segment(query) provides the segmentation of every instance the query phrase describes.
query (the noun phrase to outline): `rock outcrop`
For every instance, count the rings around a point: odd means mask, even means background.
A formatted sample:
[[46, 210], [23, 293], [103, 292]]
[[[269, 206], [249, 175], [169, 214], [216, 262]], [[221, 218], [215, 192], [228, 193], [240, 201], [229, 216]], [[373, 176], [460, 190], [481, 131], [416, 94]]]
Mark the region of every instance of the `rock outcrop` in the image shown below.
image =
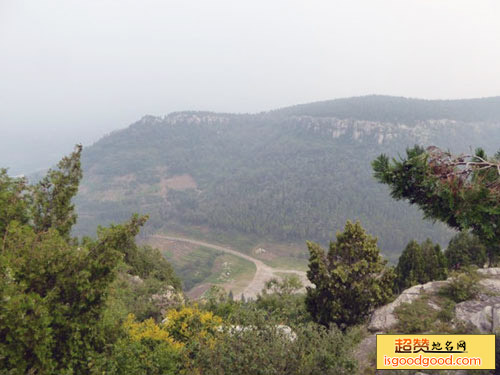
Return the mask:
[[[488, 268], [476, 271], [483, 278], [479, 281], [480, 287], [480, 293], [472, 300], [465, 301], [457, 304], [454, 311], [456, 321], [460, 321], [469, 326], [473, 327], [482, 333], [493, 333], [500, 330], [500, 268]], [[444, 281], [434, 281], [421, 285], [417, 285], [405, 290], [391, 303], [381, 307], [374, 312], [369, 323], [368, 328], [371, 332], [385, 332], [395, 327], [399, 321], [394, 313], [395, 309], [403, 303], [410, 303], [420, 298], [425, 294], [435, 294], [443, 287], [450, 282], [450, 279]], [[440, 308], [429, 299], [429, 306], [435, 309]]]
[[420, 285], [416, 285], [405, 290], [392, 302], [376, 310], [372, 316], [368, 328], [370, 331], [375, 332], [386, 331], [396, 326], [398, 322], [397, 318], [394, 313], [395, 309], [404, 303], [410, 303], [416, 300], [426, 293], [434, 293], [448, 283], [448, 281], [435, 281]]

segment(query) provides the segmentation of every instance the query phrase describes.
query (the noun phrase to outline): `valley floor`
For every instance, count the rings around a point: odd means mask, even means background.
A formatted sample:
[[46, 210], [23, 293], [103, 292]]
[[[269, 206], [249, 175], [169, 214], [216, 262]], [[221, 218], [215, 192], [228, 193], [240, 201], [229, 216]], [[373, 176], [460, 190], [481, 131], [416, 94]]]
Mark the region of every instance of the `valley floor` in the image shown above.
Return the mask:
[[266, 282], [272, 278], [276, 278], [280, 279], [284, 274], [294, 274], [298, 275], [303, 285], [306, 286], [311, 285], [306, 276], [306, 272], [302, 271], [288, 269], [274, 268], [253, 257], [230, 248], [205, 242], [187, 238], [162, 235], [151, 235], [152, 238], [166, 241], [164, 245], [166, 248], [169, 243], [176, 242], [186, 242], [195, 245], [209, 248], [233, 255], [251, 262], [255, 265], [256, 269], [254, 276], [244, 288], [241, 293], [235, 294], [235, 298], [240, 299], [243, 294], [247, 298], [255, 298], [261, 292], [264, 287]]

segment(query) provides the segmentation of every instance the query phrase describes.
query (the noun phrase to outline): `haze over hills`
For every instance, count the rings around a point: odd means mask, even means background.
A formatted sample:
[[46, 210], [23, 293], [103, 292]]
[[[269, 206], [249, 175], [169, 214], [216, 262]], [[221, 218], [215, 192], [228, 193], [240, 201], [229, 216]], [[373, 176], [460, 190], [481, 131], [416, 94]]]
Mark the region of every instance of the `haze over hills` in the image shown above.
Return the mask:
[[150, 213], [148, 233], [194, 227], [213, 232], [250, 236], [271, 241], [302, 243], [306, 240], [325, 242], [332, 239], [347, 219], [359, 219], [369, 232], [377, 236], [384, 253], [394, 260], [411, 238], [422, 240], [428, 237], [445, 245], [452, 233], [447, 229], [423, 220], [420, 211], [403, 202], [393, 202], [385, 187], [377, 184], [372, 177], [370, 162], [380, 153], [396, 154], [415, 144], [434, 145], [458, 152], [466, 152], [480, 145], [489, 153], [496, 152], [500, 145], [500, 97], [464, 100], [436, 101], [380, 96], [367, 96], [306, 104], [255, 114], [227, 114], [204, 112], [178, 112], [162, 117], [147, 116], [123, 130], [114, 132], [84, 150], [83, 159], [84, 177], [76, 203], [79, 214], [78, 234], [91, 234], [95, 225], [125, 220], [133, 212]]
[[418, 121], [441, 119], [469, 122], [487, 121], [498, 122], [500, 118], [500, 97], [481, 98], [477, 99], [445, 100], [429, 100], [377, 95], [366, 96], [331, 100], [292, 106], [275, 111], [290, 115], [308, 115], [318, 117], [335, 117], [343, 119], [347, 118], [363, 120], [411, 123]]

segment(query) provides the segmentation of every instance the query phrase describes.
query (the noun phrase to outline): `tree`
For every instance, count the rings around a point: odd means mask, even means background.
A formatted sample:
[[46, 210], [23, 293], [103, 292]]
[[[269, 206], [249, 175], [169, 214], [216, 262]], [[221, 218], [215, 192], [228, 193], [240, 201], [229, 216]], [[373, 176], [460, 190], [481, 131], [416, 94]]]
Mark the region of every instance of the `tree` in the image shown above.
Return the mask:
[[446, 258], [443, 253], [439, 244], [434, 244], [429, 238], [423, 242], [421, 244], [423, 259], [425, 260], [424, 267], [424, 271], [427, 276], [427, 280], [422, 282], [426, 282], [436, 280], [443, 280], [447, 278], [447, 263]]
[[449, 268], [456, 270], [468, 266], [475, 265], [479, 267], [483, 267], [487, 260], [487, 250], [485, 245], [475, 236], [468, 232], [464, 231], [456, 235], [451, 239], [445, 252]]
[[271, 279], [266, 282], [262, 294], [276, 294], [280, 297], [288, 296], [298, 292], [303, 286], [303, 285], [298, 275], [294, 274], [287, 274], [280, 279], [276, 278]]
[[86, 238], [80, 241], [70, 237], [71, 229], [76, 220], [72, 199], [76, 193], [81, 176], [80, 155], [82, 146], [77, 146], [76, 151], [61, 161], [56, 171], [49, 171], [46, 177], [33, 187], [27, 186], [24, 179], [11, 178], [3, 168], [0, 173], [0, 368], [10, 374], [88, 374], [95, 371], [95, 366], [104, 355], [112, 341], [109, 334], [114, 337], [118, 336], [113, 325], [107, 326], [103, 320], [111, 284], [115, 278], [117, 266], [123, 259], [130, 261], [129, 268], [144, 276], [152, 275], [161, 280], [171, 280], [173, 275], [156, 250], [148, 249], [137, 249], [134, 238], [148, 218], [135, 215], [126, 223], [105, 228], [98, 228], [97, 239]]
[[403, 290], [413, 285], [420, 284], [424, 274], [424, 265], [425, 261], [423, 257], [422, 250], [419, 244], [415, 240], [411, 240], [407, 245], [401, 254], [398, 260], [398, 263], [395, 270], [397, 276], [396, 283], [399, 291]]
[[427, 218], [438, 220], [457, 230], [470, 230], [484, 243], [488, 245], [497, 245], [500, 239], [500, 154], [489, 160], [482, 149], [477, 149], [474, 155], [453, 155], [432, 146], [425, 150], [421, 147], [417, 146], [406, 150], [406, 158], [399, 160], [394, 159], [390, 160], [386, 155], [381, 155], [372, 162], [375, 177], [379, 182], [389, 185], [392, 197], [398, 200], [405, 199], [421, 208]]
[[392, 295], [393, 284], [395, 276], [393, 270], [385, 267], [386, 262], [382, 260], [377, 245], [377, 239], [365, 233], [359, 222], [354, 223], [347, 221], [344, 232], [338, 233], [336, 242], [330, 242], [328, 254], [317, 244], [312, 242], [307, 243], [310, 252], [309, 269], [307, 273], [308, 278], [316, 287], [307, 287], [306, 305], [314, 320], [323, 325], [327, 326], [331, 323], [335, 323], [343, 329], [361, 322], [378, 306], [389, 301]]
[[293, 325], [310, 321], [310, 317], [305, 307], [303, 294], [298, 292], [304, 287], [298, 275], [294, 274], [287, 274], [280, 278], [272, 278], [265, 283], [265, 286], [257, 297], [254, 305], [260, 310], [266, 311], [269, 315], [274, 317], [284, 323]]
[[429, 239], [420, 244], [414, 240], [410, 241], [399, 258], [397, 266], [395, 271], [397, 276], [396, 284], [399, 291], [403, 290], [417, 284], [422, 284], [434, 280], [441, 280], [446, 278], [446, 260], [438, 244], [434, 244]]
[[104, 332], [99, 331], [99, 324], [106, 305], [108, 287], [115, 277], [115, 269], [122, 256], [120, 249], [121, 244], [137, 234], [139, 226], [143, 224], [143, 219], [136, 217], [126, 224], [100, 230], [96, 240], [88, 240], [83, 245], [71, 245], [54, 227], [38, 235], [31, 227], [14, 222], [10, 223], [0, 245], [0, 322], [0, 368], [11, 370], [13, 374], [22, 374], [30, 372], [68, 374], [75, 373], [84, 374], [88, 372], [90, 363], [99, 356], [105, 341]]
[[6, 169], [0, 169], [0, 238], [3, 238], [8, 225], [11, 221], [15, 220], [22, 224], [27, 224], [30, 220], [29, 210], [30, 200], [29, 201], [30, 196], [26, 194], [27, 187], [25, 178], [13, 178], [8, 175]]
[[80, 158], [82, 150], [82, 145], [77, 145], [74, 152], [70, 155], [63, 158], [58, 164], [56, 170], [50, 169], [45, 177], [34, 186], [32, 187], [33, 207], [33, 219], [36, 232], [46, 231], [50, 228], [56, 228], [63, 237], [68, 238], [72, 227], [76, 222], [77, 216], [74, 210], [72, 199], [78, 191], [79, 183], [82, 177]]

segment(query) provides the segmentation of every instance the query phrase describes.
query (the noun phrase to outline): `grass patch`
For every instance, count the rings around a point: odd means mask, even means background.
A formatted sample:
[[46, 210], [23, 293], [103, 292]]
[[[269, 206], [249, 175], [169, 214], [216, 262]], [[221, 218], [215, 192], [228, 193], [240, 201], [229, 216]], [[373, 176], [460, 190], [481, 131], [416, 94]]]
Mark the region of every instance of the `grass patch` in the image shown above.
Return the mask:
[[228, 290], [232, 290], [234, 294], [241, 293], [252, 279], [256, 271], [256, 268], [254, 263], [236, 256], [229, 254], [223, 254], [216, 259], [211, 275], [204, 280], [204, 282], [221, 285]]
[[427, 298], [420, 298], [410, 303], [403, 303], [395, 309], [395, 314], [398, 319], [398, 323], [397, 330], [401, 333], [409, 333], [407, 334], [426, 332], [430, 332], [437, 319], [437, 311], [428, 305], [428, 302]]
[[[278, 257], [274, 259], [268, 260], [261, 259], [264, 263], [274, 268], [291, 269], [291, 270], [306, 271], [308, 270], [308, 260], [304, 259], [301, 259], [293, 257]], [[280, 272], [276, 273], [277, 274]], [[287, 273], [282, 273], [285, 274]]]
[[[180, 228], [173, 226], [164, 229], [163, 234], [167, 236], [188, 238], [230, 248], [237, 251], [251, 256], [262, 261], [267, 265], [276, 268], [290, 269], [302, 271], [306, 271], [308, 267], [309, 254], [305, 249], [305, 244], [292, 243], [292, 244], [276, 242], [271, 240], [268, 241], [264, 238], [252, 235], [244, 235], [237, 233], [227, 232], [221, 233], [207, 230], [199, 227], [188, 226]], [[268, 253], [260, 255], [252, 253], [252, 250], [259, 247], [269, 249]]]
[[222, 252], [218, 250], [203, 246], [197, 246], [190, 250], [181, 253], [166, 249], [162, 252], [172, 265], [176, 274], [182, 281], [184, 290], [188, 291], [198, 285], [207, 283], [220, 285], [228, 290], [233, 290], [233, 293], [241, 292], [248, 284], [252, 279], [256, 271], [254, 263], [236, 256]]
[[212, 273], [212, 269], [217, 258], [225, 253], [205, 247], [200, 246], [192, 251], [186, 253], [181, 256], [174, 256], [171, 252], [167, 250], [163, 252], [164, 256], [170, 261], [176, 274], [181, 280], [183, 284], [183, 289], [187, 291], [199, 284], [204, 282]]
[[251, 251], [257, 244], [261, 238], [249, 235], [247, 236], [235, 233], [223, 233], [192, 226], [184, 226], [181, 228], [174, 225], [164, 229], [163, 234], [170, 236], [184, 237], [215, 244], [218, 245], [228, 247], [246, 254], [249, 254]]
[[[478, 330], [471, 326], [468, 326], [463, 322], [456, 320], [454, 311], [456, 303], [448, 297], [439, 293], [436, 295], [424, 295], [411, 303], [404, 303], [395, 309], [395, 314], [399, 320], [394, 333], [406, 333], [410, 334], [415, 333], [446, 334], [446, 333], [453, 334], [474, 333]], [[431, 304], [440, 308], [436, 310]]]

